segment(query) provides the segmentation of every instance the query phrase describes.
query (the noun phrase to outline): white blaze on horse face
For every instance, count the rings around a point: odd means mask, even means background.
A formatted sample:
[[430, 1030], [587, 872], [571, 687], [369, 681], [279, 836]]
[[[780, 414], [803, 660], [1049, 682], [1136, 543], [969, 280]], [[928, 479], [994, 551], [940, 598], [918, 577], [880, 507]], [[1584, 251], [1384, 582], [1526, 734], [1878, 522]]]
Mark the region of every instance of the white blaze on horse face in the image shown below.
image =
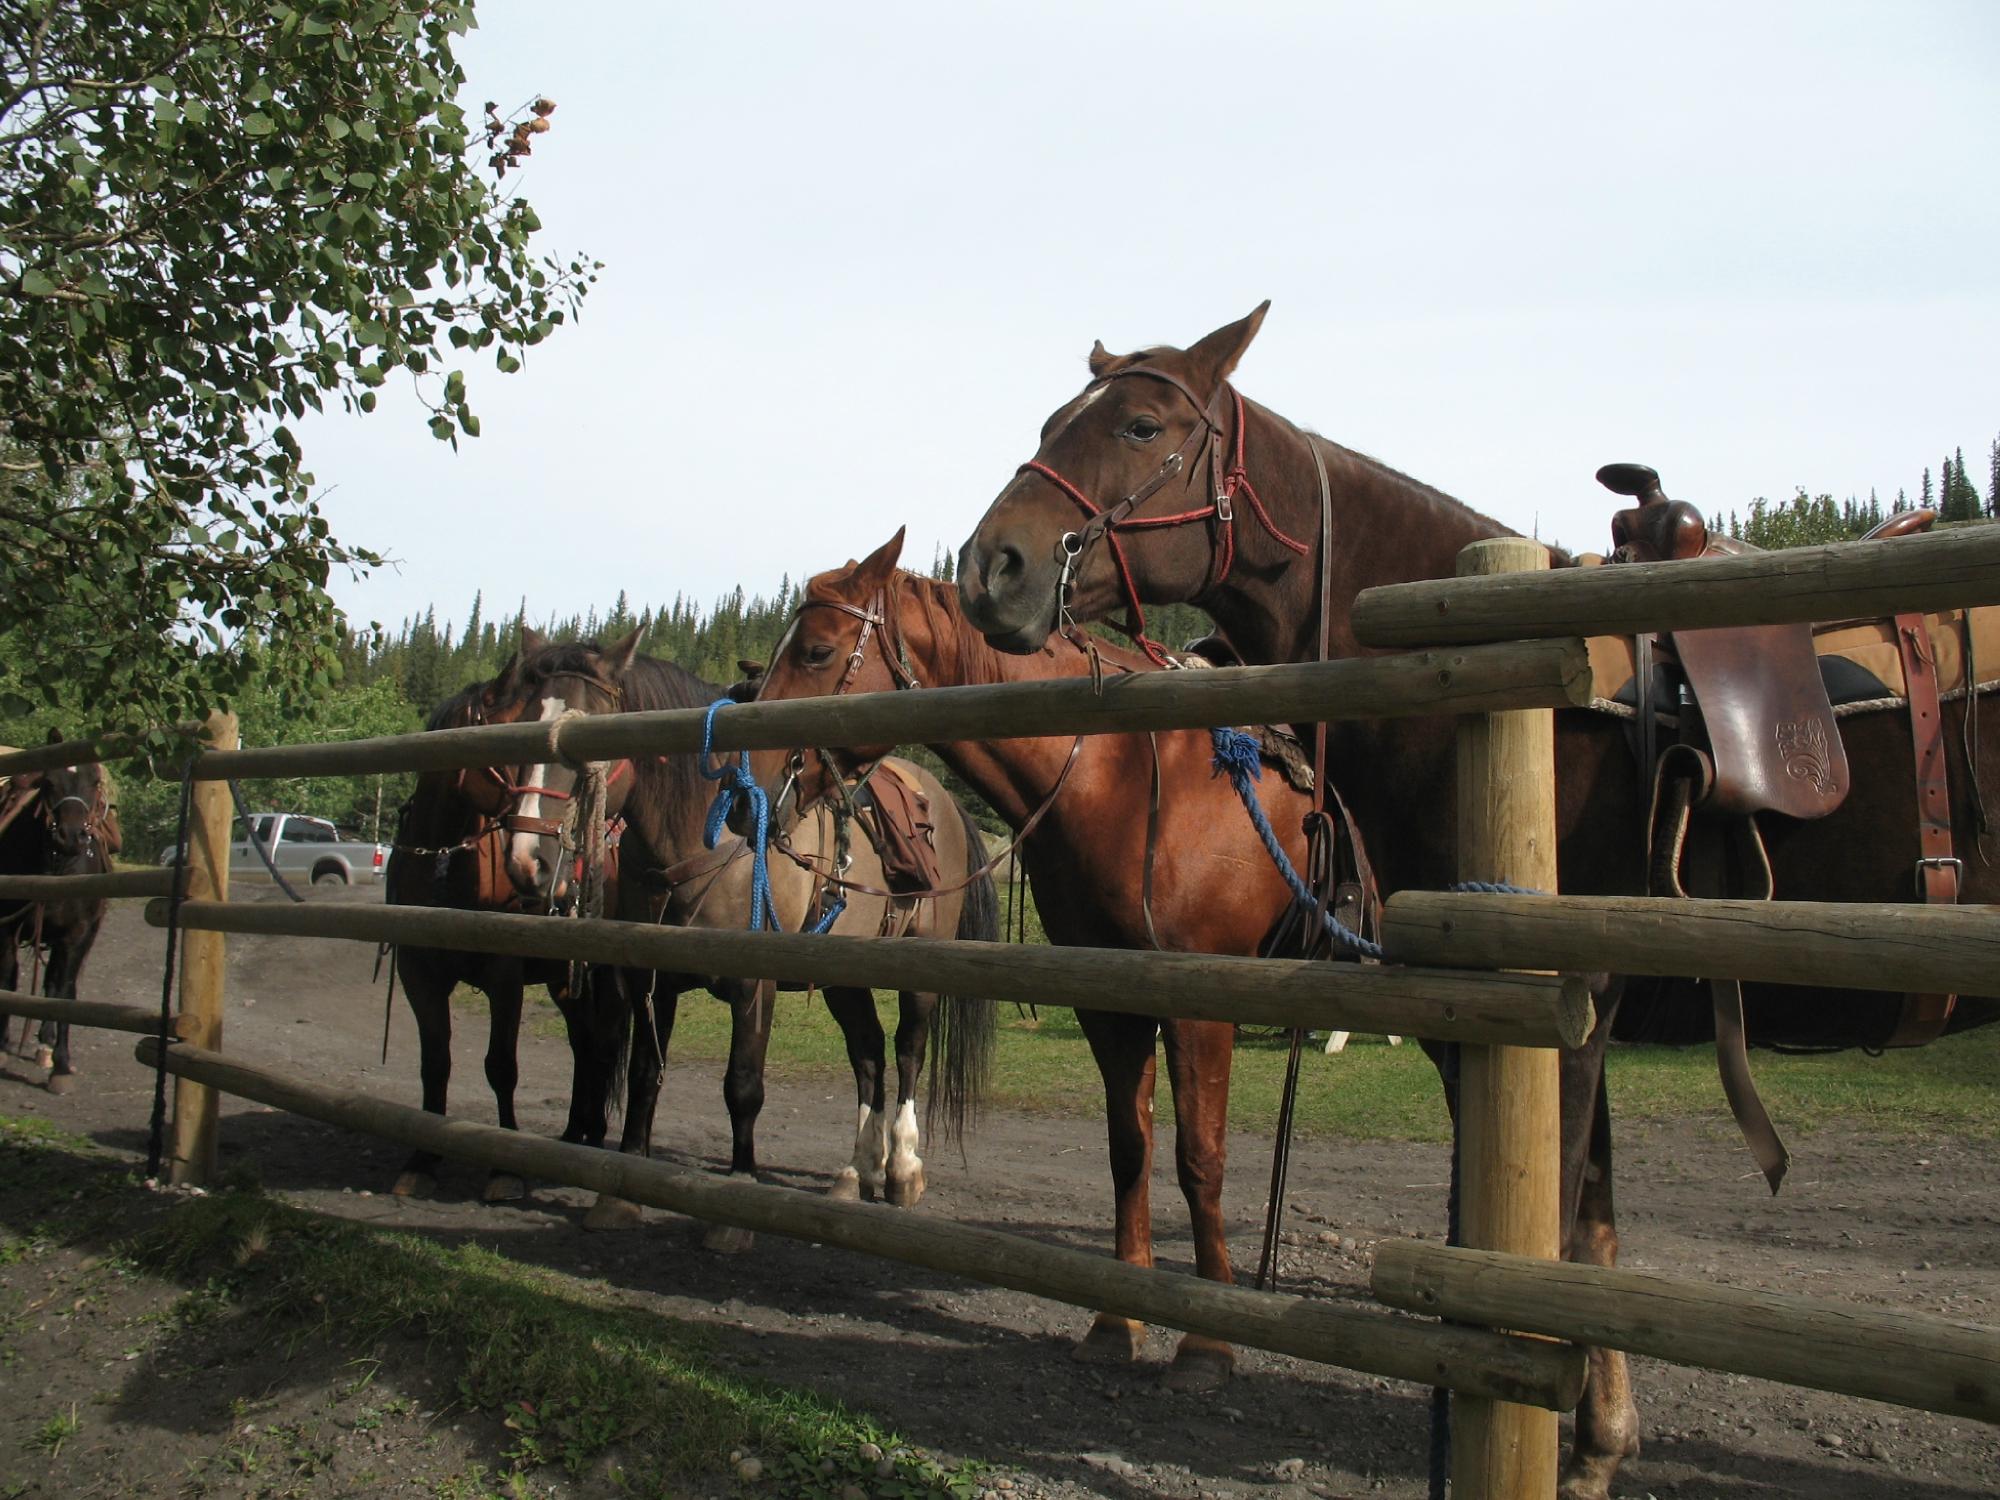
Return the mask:
[[[546, 766], [537, 762], [529, 768], [517, 814], [524, 819], [539, 819], [542, 815], [541, 789], [545, 786]], [[541, 835], [517, 829], [510, 842], [510, 859], [531, 868], [537, 856]], [[563, 698], [550, 696], [542, 699], [541, 721], [550, 721], [567, 710], [568, 706]]]
[[1077, 400], [1059, 428], [1052, 432], [1046, 441], [1053, 441], [1060, 437], [1085, 411], [1105, 394], [1108, 385], [1099, 384], [1088, 390]]

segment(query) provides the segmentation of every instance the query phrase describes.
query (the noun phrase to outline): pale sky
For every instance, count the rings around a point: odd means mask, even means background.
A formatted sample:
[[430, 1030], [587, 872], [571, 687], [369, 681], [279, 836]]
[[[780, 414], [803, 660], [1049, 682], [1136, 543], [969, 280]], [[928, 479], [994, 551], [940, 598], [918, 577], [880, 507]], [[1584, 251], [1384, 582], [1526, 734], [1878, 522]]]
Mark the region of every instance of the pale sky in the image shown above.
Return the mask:
[[1591, 478], [1610, 459], [1653, 463], [1671, 493], [1714, 513], [1805, 490], [1890, 500], [1959, 446], [1983, 495], [2000, 409], [2000, 4], [1275, 4], [705, 4], [483, 0], [482, 29], [463, 47], [470, 107], [545, 93], [560, 106], [523, 181], [554, 252], [585, 251], [607, 264], [579, 322], [533, 351], [520, 376], [467, 367], [484, 435], [453, 452], [430, 437], [414, 400], [386, 398], [374, 417], [322, 419], [302, 435], [336, 533], [402, 562], [334, 592], [360, 626], [437, 608], [456, 622], [483, 589], [489, 616], [526, 600], [531, 621], [607, 605], [622, 587], [638, 604], [774, 587], [867, 552], [905, 522], [911, 562], [957, 546], [1035, 443], [1041, 420], [1082, 386], [1088, 348], [1183, 344], [1274, 299], [1236, 381], [1245, 394], [1523, 529], [1578, 547], [1602, 547], [1614, 501]]

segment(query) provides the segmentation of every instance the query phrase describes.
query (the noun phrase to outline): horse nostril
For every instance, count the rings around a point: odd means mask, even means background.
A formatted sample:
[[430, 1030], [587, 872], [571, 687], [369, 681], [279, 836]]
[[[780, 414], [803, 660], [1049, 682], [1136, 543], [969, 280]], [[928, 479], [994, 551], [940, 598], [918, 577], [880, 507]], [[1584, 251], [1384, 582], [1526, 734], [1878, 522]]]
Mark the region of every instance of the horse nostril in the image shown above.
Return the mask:
[[995, 550], [995, 554], [986, 571], [987, 589], [992, 590], [1003, 581], [1020, 574], [1025, 569], [1025, 556], [1019, 547], [1012, 543], [1002, 543]]

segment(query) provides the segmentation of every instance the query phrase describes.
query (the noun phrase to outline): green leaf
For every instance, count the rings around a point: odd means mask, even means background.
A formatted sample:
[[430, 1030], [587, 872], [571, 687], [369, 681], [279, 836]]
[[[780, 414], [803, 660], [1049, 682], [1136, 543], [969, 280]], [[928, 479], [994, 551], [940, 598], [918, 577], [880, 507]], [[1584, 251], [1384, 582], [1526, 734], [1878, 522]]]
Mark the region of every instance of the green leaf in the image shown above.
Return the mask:
[[56, 284], [43, 272], [34, 268], [28, 268], [22, 273], [21, 284], [23, 292], [27, 295], [37, 297], [51, 297], [59, 290]]
[[432, 419], [429, 425], [433, 436], [442, 441], [451, 440], [454, 434], [452, 422], [447, 417], [439, 416]]
[[275, 129], [275, 125], [271, 118], [263, 113], [253, 111], [244, 117], [241, 127], [244, 134], [254, 137], [260, 137], [272, 134]]

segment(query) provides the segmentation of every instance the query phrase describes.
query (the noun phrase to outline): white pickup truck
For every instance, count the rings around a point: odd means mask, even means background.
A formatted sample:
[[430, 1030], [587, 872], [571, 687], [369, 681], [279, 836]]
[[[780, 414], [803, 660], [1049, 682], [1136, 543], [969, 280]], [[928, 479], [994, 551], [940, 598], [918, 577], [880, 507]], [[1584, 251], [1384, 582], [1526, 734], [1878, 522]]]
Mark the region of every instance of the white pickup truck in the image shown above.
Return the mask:
[[[236, 821], [230, 856], [231, 879], [269, 879], [269, 871], [252, 838], [265, 847], [278, 871], [289, 879], [304, 879], [319, 885], [355, 885], [376, 883], [383, 875], [388, 851], [385, 845], [343, 839], [333, 823], [319, 818], [298, 814], [260, 813]], [[176, 852], [171, 846], [162, 852], [160, 864], [172, 864]]]

